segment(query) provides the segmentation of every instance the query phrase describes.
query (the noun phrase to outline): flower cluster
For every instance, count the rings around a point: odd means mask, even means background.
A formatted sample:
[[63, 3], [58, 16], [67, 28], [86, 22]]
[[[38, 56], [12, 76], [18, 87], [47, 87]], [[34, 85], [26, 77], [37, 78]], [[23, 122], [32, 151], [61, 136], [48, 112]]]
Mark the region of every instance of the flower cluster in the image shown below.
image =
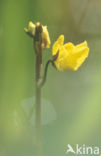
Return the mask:
[[38, 22], [34, 24], [34, 23], [30, 21], [28, 25], [28, 29], [26, 28], [24, 29], [26, 33], [30, 35], [31, 37], [35, 38], [36, 34], [36, 30], [37, 32], [38, 28], [41, 29], [42, 33], [42, 49], [49, 48], [50, 46], [50, 42], [51, 44], [49, 34], [47, 28], [47, 26], [44, 26], [42, 25]]
[[[89, 49], [87, 45], [87, 43], [85, 40], [84, 42], [77, 45], [76, 46], [72, 43], [71, 42], [64, 44], [64, 36], [62, 35], [60, 35], [56, 42], [53, 44], [52, 51], [52, 55], [53, 57], [56, 56], [56, 58], [52, 60], [54, 65], [55, 66], [57, 70], [62, 71], [72, 70], [75, 71], [80, 67], [88, 56], [89, 52]], [[36, 30], [39, 28], [41, 28], [42, 33], [41, 37], [42, 35], [42, 49], [49, 48], [50, 46], [50, 42], [51, 44], [49, 34], [47, 28], [47, 26], [44, 26], [42, 25], [38, 22], [34, 24], [35, 23], [29, 22], [28, 29], [25, 28], [26, 33], [28, 33], [31, 37], [35, 38], [36, 34]]]

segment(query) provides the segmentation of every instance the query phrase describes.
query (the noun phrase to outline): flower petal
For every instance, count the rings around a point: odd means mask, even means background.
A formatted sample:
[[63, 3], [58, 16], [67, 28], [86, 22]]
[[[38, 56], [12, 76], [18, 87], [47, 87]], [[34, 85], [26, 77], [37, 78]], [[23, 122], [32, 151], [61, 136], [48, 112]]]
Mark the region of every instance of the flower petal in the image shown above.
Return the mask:
[[49, 48], [51, 43], [48, 30], [47, 31], [47, 26], [42, 26], [43, 30], [43, 38], [44, 44], [44, 48]]
[[74, 44], [70, 42], [68, 44], [67, 42], [64, 46], [66, 50], [70, 53], [72, 50], [73, 52], [74, 47]]
[[61, 47], [62, 45], [63, 47], [64, 39], [64, 35], [60, 35], [56, 42], [54, 44], [52, 48], [52, 55], [55, 55]]
[[66, 70], [67, 66], [67, 59], [68, 53], [66, 49], [65, 49], [63, 45], [59, 50], [58, 58], [57, 58], [55, 62], [54, 62], [56, 67], [59, 71], [63, 71]]
[[67, 59], [67, 67], [70, 69], [75, 71], [76, 70], [79, 68], [88, 56], [89, 52], [89, 49], [90, 48], [86, 47], [81, 50], [73, 54], [68, 56]]
[[85, 41], [82, 43], [77, 45], [76, 48], [88, 47], [87, 46], [87, 41]]

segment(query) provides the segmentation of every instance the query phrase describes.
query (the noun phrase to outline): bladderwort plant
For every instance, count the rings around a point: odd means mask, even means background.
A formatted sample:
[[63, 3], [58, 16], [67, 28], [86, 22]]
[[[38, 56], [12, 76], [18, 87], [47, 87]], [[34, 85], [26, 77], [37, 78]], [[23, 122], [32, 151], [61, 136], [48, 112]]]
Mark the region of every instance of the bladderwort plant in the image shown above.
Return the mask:
[[36, 71], [35, 69], [36, 75], [36, 96], [35, 94], [36, 100], [36, 112], [35, 116], [36, 116], [35, 120], [36, 132], [36, 137], [37, 145], [40, 146], [41, 142], [41, 89], [44, 84], [46, 80], [48, 68], [49, 64], [52, 64], [54, 68], [55, 68], [60, 71], [66, 71], [70, 70], [75, 71], [80, 67], [88, 56], [89, 52], [89, 49], [87, 45], [87, 42], [85, 41], [82, 43], [75, 46], [74, 44], [70, 42], [64, 44], [64, 35], [60, 35], [56, 42], [53, 44], [52, 51], [52, 55], [51, 57], [47, 62], [43, 73], [45, 74], [42, 77], [42, 58], [44, 49], [49, 48], [51, 43], [47, 26], [44, 26], [38, 22], [37, 23], [29, 22], [28, 27], [29, 28], [25, 28], [25, 32], [33, 39], [33, 44], [36, 56]]

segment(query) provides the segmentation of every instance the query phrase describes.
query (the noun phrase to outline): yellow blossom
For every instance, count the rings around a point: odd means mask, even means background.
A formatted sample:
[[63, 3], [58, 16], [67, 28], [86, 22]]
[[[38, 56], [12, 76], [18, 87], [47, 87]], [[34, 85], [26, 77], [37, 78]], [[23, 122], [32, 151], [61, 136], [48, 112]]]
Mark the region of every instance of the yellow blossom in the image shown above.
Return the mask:
[[53, 56], [57, 54], [58, 51], [58, 55], [57, 58], [54, 62], [55, 65], [58, 70], [61, 71], [73, 70], [76, 71], [82, 64], [88, 56], [89, 52], [89, 47], [88, 49], [87, 43], [86, 41], [82, 43], [75, 46], [74, 44], [70, 42], [65, 44], [64, 43], [64, 37], [65, 36], [61, 35], [60, 36], [54, 44], [52, 50], [52, 54]]
[[[39, 26], [42, 30], [42, 37], [41, 35], [42, 39], [42, 47], [43, 49], [48, 48], [49, 48], [51, 43], [48, 30], [47, 27], [48, 26], [44, 26], [39, 23], [41, 22], [38, 22], [34, 24], [34, 23], [30, 21], [28, 25], [28, 28], [24, 28], [25, 32], [29, 35], [34, 38], [36, 34], [36, 28], [38, 31]], [[38, 36], [38, 33], [37, 34]]]

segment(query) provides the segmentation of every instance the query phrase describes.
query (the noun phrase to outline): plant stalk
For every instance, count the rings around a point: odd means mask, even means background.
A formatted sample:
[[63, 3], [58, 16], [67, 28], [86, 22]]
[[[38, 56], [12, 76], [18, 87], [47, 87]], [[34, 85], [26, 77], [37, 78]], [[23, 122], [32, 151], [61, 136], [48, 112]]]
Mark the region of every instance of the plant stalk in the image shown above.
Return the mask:
[[36, 137], [37, 145], [40, 145], [41, 143], [41, 86], [38, 85], [38, 82], [40, 78], [42, 65], [42, 54], [41, 51], [38, 55], [37, 53], [36, 60], [36, 115], [34, 116], [36, 116], [35, 120], [36, 130]]
[[36, 56], [36, 72], [35, 70], [36, 74], [36, 96], [35, 94], [36, 98], [35, 100], [36, 108], [35, 121], [36, 133], [36, 143], [39, 149], [40, 149], [41, 145], [41, 86], [38, 85], [38, 83], [40, 79], [41, 75], [42, 61], [42, 37], [43, 29], [42, 31], [42, 26], [41, 24], [37, 26], [36, 25], [36, 30], [34, 38], [34, 45]]

